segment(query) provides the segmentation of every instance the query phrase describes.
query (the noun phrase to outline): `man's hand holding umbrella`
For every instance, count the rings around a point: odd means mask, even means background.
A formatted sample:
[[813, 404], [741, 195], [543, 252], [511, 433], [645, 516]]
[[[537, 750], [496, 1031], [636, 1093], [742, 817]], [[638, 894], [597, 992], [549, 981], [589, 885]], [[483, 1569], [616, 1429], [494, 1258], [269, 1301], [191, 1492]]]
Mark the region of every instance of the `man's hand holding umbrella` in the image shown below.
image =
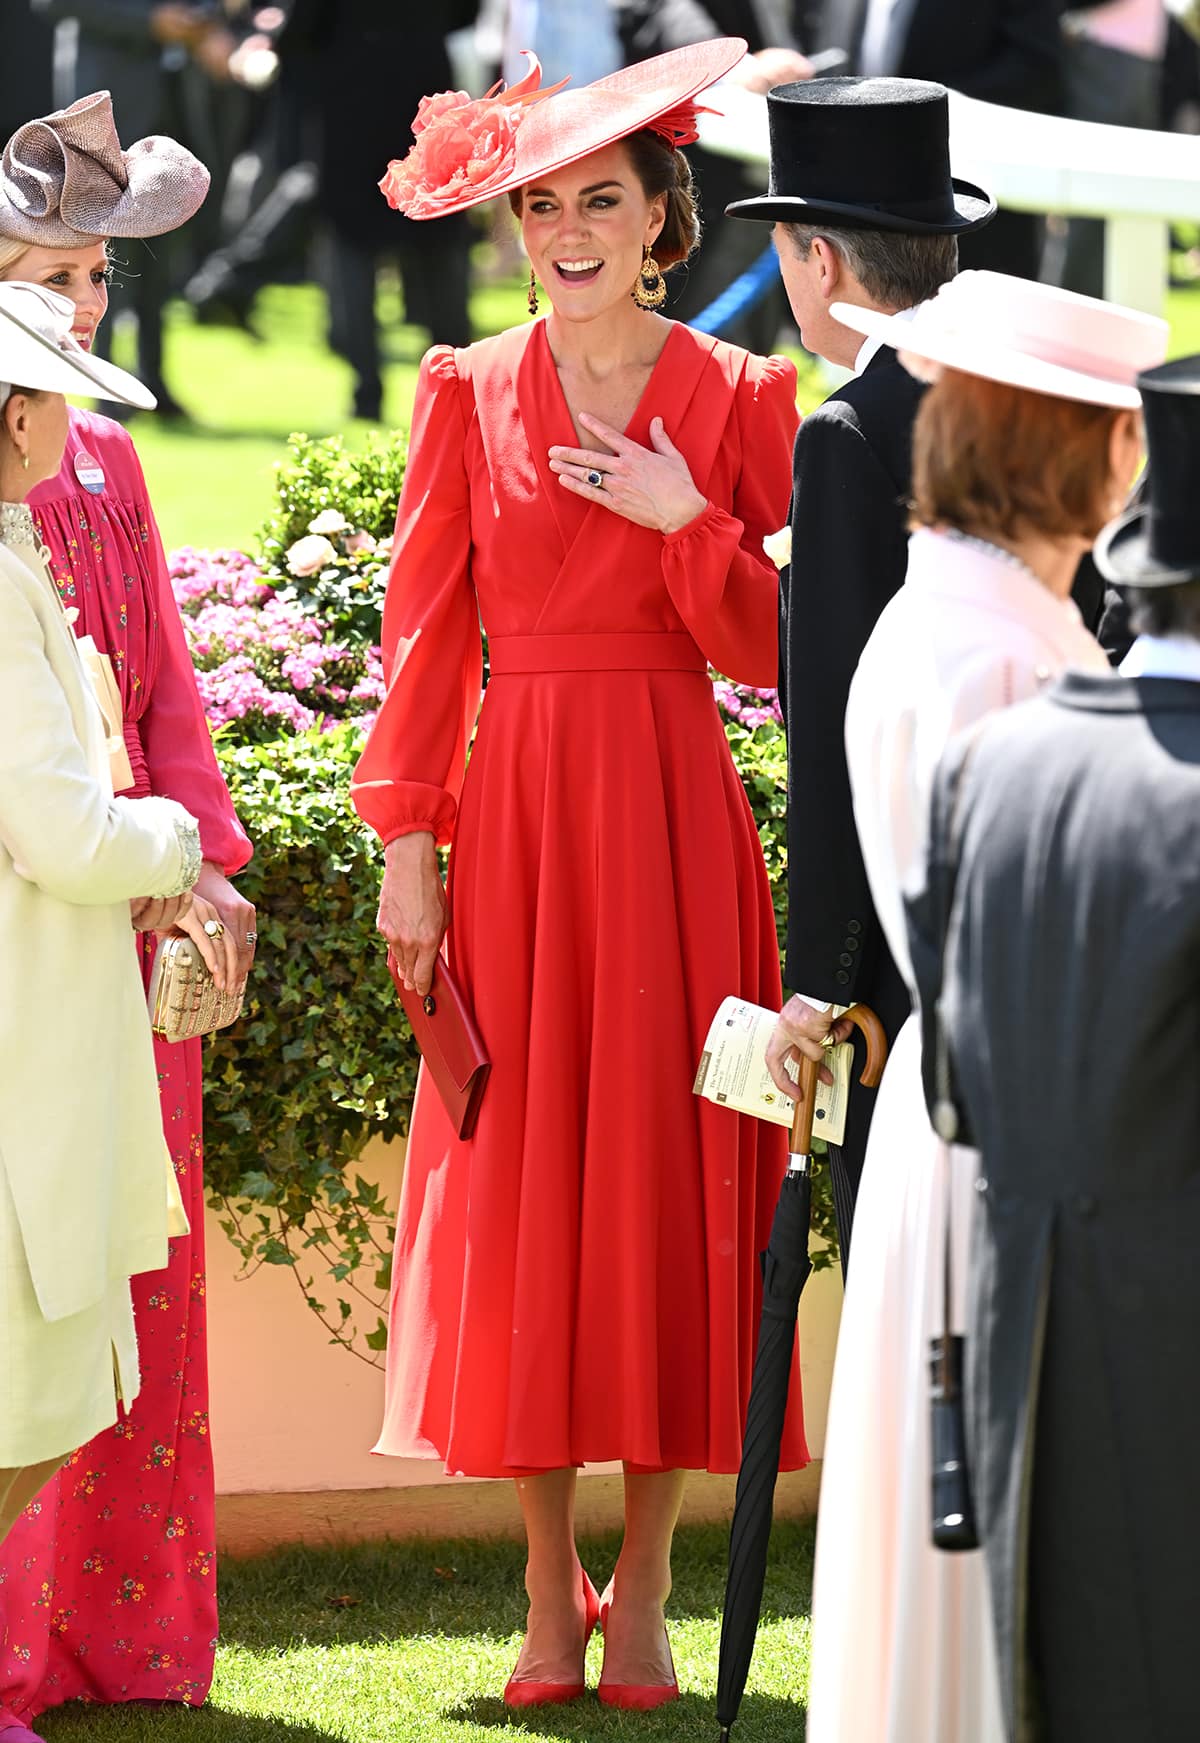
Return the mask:
[[794, 995], [783, 1008], [766, 1052], [766, 1065], [777, 1088], [791, 1099], [796, 1099], [797, 1077], [788, 1072], [789, 1063], [794, 1062], [798, 1070], [802, 1057], [818, 1065], [818, 1080], [830, 1085], [834, 1082], [832, 1074], [824, 1061], [828, 1046], [848, 1040], [855, 1026], [853, 1021], [845, 1016], [835, 1018], [830, 1007], [817, 1007], [799, 995]]

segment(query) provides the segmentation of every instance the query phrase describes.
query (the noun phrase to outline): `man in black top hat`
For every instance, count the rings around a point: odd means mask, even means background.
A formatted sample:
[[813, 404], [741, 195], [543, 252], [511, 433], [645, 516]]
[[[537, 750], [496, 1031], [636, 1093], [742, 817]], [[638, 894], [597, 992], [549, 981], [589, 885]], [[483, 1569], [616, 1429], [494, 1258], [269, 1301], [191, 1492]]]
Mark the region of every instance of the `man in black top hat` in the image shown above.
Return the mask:
[[930, 1104], [981, 1150], [968, 1310], [970, 1472], [993, 1598], [1009, 1735], [1026, 1743], [1190, 1743], [1196, 1734], [1195, 1645], [1200, 1626], [1194, 1547], [1200, 1540], [1200, 1491], [1194, 1471], [1200, 1413], [1193, 1373], [1200, 1326], [1200, 971], [1200, 356], [1150, 370], [1140, 380], [1153, 476], [1152, 499], [1105, 530], [1096, 557], [1107, 577], [1129, 590], [1139, 635], [1117, 676], [1068, 673], [1036, 701], [1001, 713], [947, 755], [935, 790], [928, 890], [910, 906], [910, 932], [924, 1018], [926, 1062], [938, 1058], [938, 1002], [949, 1070], [926, 1076]]
[[[817, 48], [840, 47], [849, 54], [848, 72], [934, 80], [963, 95], [994, 104], [1050, 114], [1063, 113], [1062, 45], [1060, 19], [1068, 0], [824, 0], [814, 41]], [[1003, 210], [984, 232], [973, 235], [962, 249], [961, 268], [997, 270], [1037, 279], [1039, 272], [1044, 223], [1038, 214]]]
[[[909, 1012], [909, 993], [891, 958], [871, 900], [855, 826], [843, 738], [846, 699], [859, 656], [883, 607], [902, 584], [906, 572], [912, 426], [923, 389], [893, 352], [847, 330], [828, 313], [835, 299], [898, 313], [931, 298], [957, 271], [957, 239], [988, 222], [996, 206], [983, 190], [952, 178], [949, 161], [947, 92], [939, 85], [909, 80], [837, 78], [780, 86], [768, 93], [771, 152], [769, 192], [731, 205], [730, 215], [772, 223], [787, 292], [806, 347], [855, 376], [802, 422], [796, 441], [791, 516], [793, 562], [782, 575], [780, 688], [788, 735], [789, 909], [785, 984], [810, 1000], [846, 1006], [861, 999], [875, 1009], [892, 1039]], [[840, 1239], [845, 1265], [875, 1092], [854, 1084], [843, 1146], [830, 1152]], [[790, 1046], [788, 1023], [812, 1023], [807, 1003], [792, 998], [777, 1038], [779, 1054]]]

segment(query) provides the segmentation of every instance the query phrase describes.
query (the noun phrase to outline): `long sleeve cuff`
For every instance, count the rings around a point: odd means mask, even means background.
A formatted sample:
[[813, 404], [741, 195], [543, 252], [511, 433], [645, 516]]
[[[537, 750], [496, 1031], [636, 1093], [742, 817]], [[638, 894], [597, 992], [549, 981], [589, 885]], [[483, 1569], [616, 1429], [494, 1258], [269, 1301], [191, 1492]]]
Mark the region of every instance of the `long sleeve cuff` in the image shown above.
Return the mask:
[[457, 812], [456, 800], [444, 789], [430, 784], [383, 779], [352, 782], [351, 797], [358, 814], [379, 837], [384, 846], [403, 835], [425, 831], [432, 833], [439, 846], [449, 845]]
[[737, 545], [742, 535], [742, 523], [737, 520], [710, 500], [699, 513], [683, 527], [663, 535], [664, 543], [669, 546], [706, 531], [713, 522], [725, 522], [733, 534], [732, 544]]

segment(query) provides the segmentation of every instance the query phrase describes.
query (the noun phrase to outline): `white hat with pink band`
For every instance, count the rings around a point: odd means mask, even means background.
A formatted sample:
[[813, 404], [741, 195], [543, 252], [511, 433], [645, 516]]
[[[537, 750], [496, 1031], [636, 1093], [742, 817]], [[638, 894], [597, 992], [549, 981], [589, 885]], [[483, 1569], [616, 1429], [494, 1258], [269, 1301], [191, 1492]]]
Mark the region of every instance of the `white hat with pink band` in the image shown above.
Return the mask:
[[1081, 402], [1132, 409], [1140, 405], [1136, 376], [1164, 361], [1169, 331], [1164, 319], [1058, 288], [988, 271], [965, 271], [911, 314], [895, 315], [836, 301], [830, 312], [843, 326], [895, 348], [912, 375], [932, 381], [945, 367], [1029, 391]]

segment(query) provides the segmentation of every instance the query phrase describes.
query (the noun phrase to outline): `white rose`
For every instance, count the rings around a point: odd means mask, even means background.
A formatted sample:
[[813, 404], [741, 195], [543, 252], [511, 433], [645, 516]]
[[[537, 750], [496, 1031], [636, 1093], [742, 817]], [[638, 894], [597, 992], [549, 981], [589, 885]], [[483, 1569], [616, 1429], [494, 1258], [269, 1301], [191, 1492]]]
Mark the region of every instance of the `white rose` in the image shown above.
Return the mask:
[[791, 562], [792, 536], [790, 523], [774, 533], [765, 536], [762, 542], [764, 551], [780, 571]]
[[333, 546], [325, 536], [309, 535], [296, 541], [287, 551], [285, 560], [289, 573], [298, 578], [311, 576], [328, 564], [336, 561], [337, 554]]
[[315, 535], [332, 535], [348, 530], [349, 523], [340, 511], [331, 508], [323, 511], [309, 523], [308, 532]]

